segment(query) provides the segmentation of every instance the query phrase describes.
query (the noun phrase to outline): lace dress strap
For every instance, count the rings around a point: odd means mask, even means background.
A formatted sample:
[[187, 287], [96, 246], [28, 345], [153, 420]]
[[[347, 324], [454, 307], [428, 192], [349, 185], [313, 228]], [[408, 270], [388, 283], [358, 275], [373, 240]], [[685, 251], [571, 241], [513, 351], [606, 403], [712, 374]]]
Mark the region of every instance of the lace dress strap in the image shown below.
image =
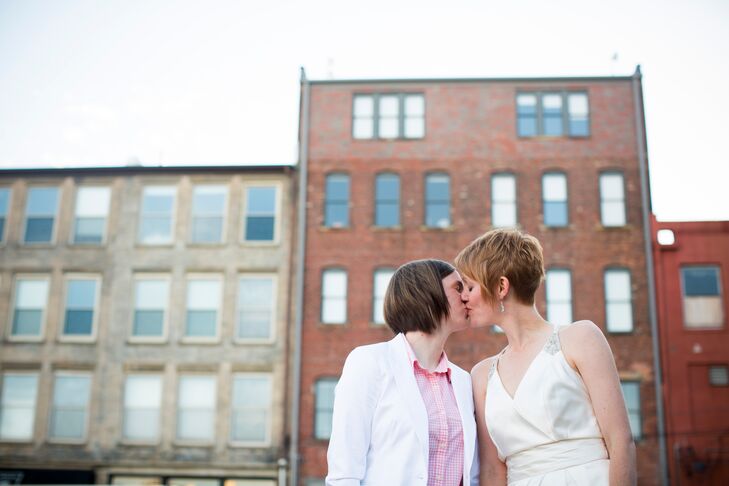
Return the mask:
[[506, 347], [500, 351], [496, 357], [492, 362], [490, 367], [489, 370], [487, 381], [491, 381], [490, 380], [494, 373], [496, 369], [497, 364], [502, 354], [506, 351]]
[[554, 355], [561, 350], [561, 344], [560, 344], [558, 331], [560, 326], [557, 324], [553, 324], [553, 332], [545, 344], [544, 348], [545, 352], [551, 355]]

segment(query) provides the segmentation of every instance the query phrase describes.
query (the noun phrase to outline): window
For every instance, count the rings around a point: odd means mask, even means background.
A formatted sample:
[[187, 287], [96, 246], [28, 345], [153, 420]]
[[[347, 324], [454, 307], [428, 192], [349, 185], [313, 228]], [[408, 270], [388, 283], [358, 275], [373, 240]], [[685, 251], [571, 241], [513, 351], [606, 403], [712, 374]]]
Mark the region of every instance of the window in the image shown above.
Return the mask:
[[9, 211], [9, 207], [11, 195], [11, 190], [8, 188], [0, 188], [0, 242], [3, 242], [5, 239], [5, 231], [7, 219]]
[[260, 187], [248, 187], [246, 191], [246, 209], [245, 234], [244, 239], [247, 241], [274, 241], [276, 237], [277, 188], [273, 186], [262, 186]]
[[182, 375], [179, 380], [177, 416], [177, 439], [184, 440], [212, 441], [214, 437], [216, 400], [216, 380], [214, 376], [194, 375]]
[[176, 188], [171, 186], [149, 186], [144, 188], [143, 194], [141, 216], [139, 230], [139, 241], [144, 244], [154, 245], [161, 244], [170, 244], [173, 240], [174, 213], [176, 196]]
[[169, 301], [169, 279], [162, 276], [137, 276], [135, 283], [135, 303], [132, 336], [138, 338], [160, 338], [164, 337], [166, 312]]
[[622, 174], [613, 172], [601, 174], [599, 179], [601, 206], [601, 221], [603, 226], [608, 227], [617, 227], [626, 225], [626, 215], [624, 189], [624, 180]]
[[32, 277], [21, 277], [16, 280], [14, 306], [12, 320], [11, 337], [41, 337], [43, 325], [45, 318], [45, 312], [48, 299], [49, 281], [47, 277]]
[[587, 93], [583, 92], [525, 92], [516, 94], [517, 131], [518, 137], [533, 137], [538, 136], [559, 137], [565, 135], [572, 137], [586, 137], [590, 135], [589, 124], [589, 105]]
[[97, 302], [97, 279], [92, 277], [68, 277], [66, 284], [66, 300], [64, 317], [63, 336], [92, 336], [94, 328], [94, 324], [95, 310]]
[[323, 271], [322, 278], [322, 294], [321, 315], [322, 323], [331, 324], [341, 324], [346, 322], [347, 318], [347, 271], [339, 269], [328, 269]]
[[517, 225], [516, 185], [516, 177], [512, 174], [497, 174], [492, 176], [491, 180], [492, 202], [492, 225], [495, 227], [513, 227]]
[[721, 365], [717, 366], [709, 366], [709, 382], [711, 386], [729, 386], [729, 367], [725, 365]]
[[270, 376], [259, 374], [241, 374], [234, 375], [232, 404], [231, 437], [231, 442], [264, 444], [270, 442], [270, 422], [272, 395], [272, 384]]
[[631, 279], [630, 272], [626, 269], [607, 269], [604, 274], [605, 301], [606, 303], [606, 325], [608, 332], [631, 332], [633, 328], [632, 303]]
[[683, 299], [684, 325], [688, 328], [721, 328], [724, 324], [724, 320], [719, 266], [714, 265], [688, 266], [681, 268]]
[[446, 228], [450, 226], [450, 179], [447, 174], [437, 173], [426, 175], [425, 186], [425, 226], [433, 228]]
[[29, 189], [26, 207], [26, 222], [24, 238], [24, 243], [51, 243], [53, 239], [54, 229], [54, 224], [58, 203], [58, 188], [52, 187], [37, 187]]
[[55, 383], [53, 393], [53, 399], [50, 420], [50, 427], [49, 436], [54, 439], [67, 440], [83, 440], [86, 436], [88, 417], [88, 409], [90, 396], [91, 376], [87, 374], [75, 373], [60, 373], [55, 374]]
[[560, 325], [568, 324], [572, 322], [572, 302], [571, 279], [571, 272], [566, 269], [551, 269], [546, 271], [546, 289], [547, 311], [547, 319], [550, 323]]
[[384, 297], [391, 278], [395, 271], [391, 269], [376, 269], [374, 273], [373, 296], [373, 322], [377, 324], [385, 324], [384, 313]]
[[273, 334], [275, 318], [276, 286], [276, 277], [272, 275], [248, 275], [239, 277], [238, 300], [238, 314], [236, 339], [259, 339], [266, 340], [272, 338]]
[[423, 94], [385, 93], [387, 94], [363, 94], [355, 95], [353, 99], [353, 112], [352, 133], [354, 139], [395, 139], [399, 138], [410, 139], [416, 139], [423, 138], [425, 133], [425, 103]]
[[315, 386], [315, 401], [314, 434], [314, 438], [327, 440], [330, 438], [332, 430], [332, 420], [335, 388], [338, 382], [338, 378], [330, 378], [321, 378], [316, 381]]
[[218, 334], [218, 317], [222, 294], [221, 290], [222, 284], [221, 279], [214, 277], [188, 277], [187, 290], [187, 304], [186, 323], [184, 336], [188, 338], [216, 338]]
[[633, 381], [621, 381], [621, 386], [628, 415], [631, 431], [634, 439], [639, 441], [642, 437], [642, 430], [640, 398], [640, 386], [639, 382]]
[[193, 190], [191, 232], [191, 242], [196, 243], [222, 243], [227, 196], [228, 191], [226, 186], [218, 185], [197, 185]]
[[0, 440], [29, 440], [33, 437], [36, 401], [37, 397], [38, 375], [31, 373], [7, 373], [3, 374], [2, 391], [0, 398]]
[[160, 426], [160, 412], [162, 385], [162, 377], [158, 375], [141, 374], [127, 376], [124, 390], [123, 437], [130, 440], [139, 441], [155, 441], [159, 438]]
[[568, 205], [567, 182], [566, 174], [553, 172], [544, 174], [542, 178], [543, 211], [544, 225], [551, 227], [564, 227], [568, 225]]
[[398, 175], [394, 174], [380, 174], [376, 176], [375, 187], [375, 225], [379, 227], [397, 227], [400, 223], [400, 179]]
[[345, 174], [331, 174], [326, 177], [324, 225], [327, 227], [349, 227], [349, 205], [350, 177]]
[[73, 243], [80, 244], [101, 244], [105, 238], [106, 221], [109, 209], [110, 199], [110, 187], [80, 187], [77, 192], [76, 197], [75, 219], [74, 224]]

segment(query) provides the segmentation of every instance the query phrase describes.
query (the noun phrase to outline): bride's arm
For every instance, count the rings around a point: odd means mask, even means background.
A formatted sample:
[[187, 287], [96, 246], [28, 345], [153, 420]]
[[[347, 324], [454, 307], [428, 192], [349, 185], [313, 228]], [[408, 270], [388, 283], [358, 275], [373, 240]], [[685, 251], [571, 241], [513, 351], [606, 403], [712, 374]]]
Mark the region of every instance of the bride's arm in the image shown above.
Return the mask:
[[592, 321], [579, 321], [560, 332], [560, 339], [566, 359], [580, 374], [587, 388], [601, 432], [604, 438], [610, 459], [609, 478], [611, 486], [632, 486], [636, 484], [636, 462], [635, 447], [631, 432], [625, 404], [613, 355], [601, 330]]
[[485, 404], [489, 370], [493, 357], [480, 362], [472, 369], [471, 374], [473, 387], [478, 443], [480, 470], [480, 486], [499, 486], [506, 485], [506, 466], [498, 457], [496, 448], [489, 435], [485, 419]]

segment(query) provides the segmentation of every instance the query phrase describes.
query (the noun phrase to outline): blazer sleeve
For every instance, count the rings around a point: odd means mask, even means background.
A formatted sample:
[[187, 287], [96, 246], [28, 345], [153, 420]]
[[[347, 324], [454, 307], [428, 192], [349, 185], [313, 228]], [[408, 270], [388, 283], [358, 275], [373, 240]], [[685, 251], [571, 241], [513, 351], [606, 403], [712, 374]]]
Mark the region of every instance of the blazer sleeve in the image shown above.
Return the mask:
[[342, 373], [335, 390], [332, 425], [332, 430], [327, 454], [328, 470], [326, 486], [347, 486], [360, 485], [365, 476], [367, 467], [367, 456], [370, 444], [373, 418], [380, 394], [381, 377], [380, 366], [371, 349], [355, 348], [346, 359]]

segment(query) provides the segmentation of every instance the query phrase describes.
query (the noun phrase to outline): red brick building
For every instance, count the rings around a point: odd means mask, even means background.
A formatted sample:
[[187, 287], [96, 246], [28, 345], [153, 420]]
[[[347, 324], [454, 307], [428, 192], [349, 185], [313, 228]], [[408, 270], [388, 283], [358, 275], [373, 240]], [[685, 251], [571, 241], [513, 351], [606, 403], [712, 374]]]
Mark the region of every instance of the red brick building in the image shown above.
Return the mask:
[[[603, 329], [615, 354], [637, 443], [640, 484], [658, 484], [661, 475], [653, 348], [646, 260], [650, 254], [646, 159], [640, 71], [629, 77], [332, 81], [302, 81], [301, 178], [306, 181], [303, 303], [300, 330], [300, 402], [294, 405], [294, 475], [304, 485], [321, 484], [325, 471], [333, 388], [348, 353], [356, 346], [390, 339], [393, 335], [381, 321], [380, 304], [391, 271], [408, 260], [430, 257], [450, 260], [473, 239], [494, 226], [516, 226], [538, 237], [544, 246], [548, 278], [537, 294], [537, 307], [551, 322], [591, 319]], [[464, 331], [448, 340], [448, 358], [468, 370], [479, 360], [497, 353], [506, 343], [505, 336], [482, 329]]]
[[667, 223], [654, 221], [655, 242], [654, 247], [659, 329], [665, 385], [663, 391], [665, 404], [671, 484], [690, 485], [728, 484], [729, 479], [729, 330], [727, 326], [729, 310], [725, 289], [729, 288], [729, 221], [711, 222], [679, 222]]

